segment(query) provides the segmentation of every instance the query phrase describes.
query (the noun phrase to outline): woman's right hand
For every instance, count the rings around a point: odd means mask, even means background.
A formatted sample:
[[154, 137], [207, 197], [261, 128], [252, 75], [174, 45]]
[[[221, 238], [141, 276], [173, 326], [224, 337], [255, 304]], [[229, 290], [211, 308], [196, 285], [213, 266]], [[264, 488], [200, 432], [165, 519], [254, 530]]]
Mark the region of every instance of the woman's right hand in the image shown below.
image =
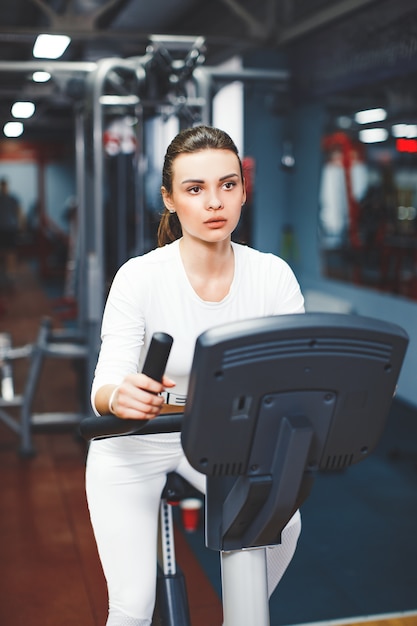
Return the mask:
[[[122, 419], [130, 419], [147, 420], [155, 418], [159, 414], [164, 403], [163, 397], [159, 395], [164, 390], [175, 386], [175, 382], [166, 376], [163, 377], [162, 383], [150, 378], [142, 373], [128, 375], [121, 384], [115, 387], [107, 385], [97, 391], [95, 399], [97, 410], [102, 414], [110, 412]], [[99, 409], [103, 409], [103, 404], [105, 408], [104, 411]]]

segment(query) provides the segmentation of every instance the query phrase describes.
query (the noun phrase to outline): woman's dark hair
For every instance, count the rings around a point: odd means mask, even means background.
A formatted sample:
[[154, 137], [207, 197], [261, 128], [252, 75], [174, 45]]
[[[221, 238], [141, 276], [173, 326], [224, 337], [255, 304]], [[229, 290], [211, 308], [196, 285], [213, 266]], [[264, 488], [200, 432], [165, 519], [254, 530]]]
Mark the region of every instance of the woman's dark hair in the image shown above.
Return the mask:
[[[231, 150], [238, 158], [240, 170], [243, 181], [243, 169], [236, 145], [226, 132], [217, 128], [201, 125], [195, 127], [189, 128], [182, 131], [174, 138], [168, 147], [165, 156], [162, 177], [162, 184], [168, 194], [172, 194], [173, 165], [176, 158], [182, 154], [197, 152], [208, 149]], [[162, 246], [175, 240], [182, 236], [182, 229], [176, 213], [171, 213], [165, 208], [164, 212], [161, 217], [158, 230], [158, 245]]]

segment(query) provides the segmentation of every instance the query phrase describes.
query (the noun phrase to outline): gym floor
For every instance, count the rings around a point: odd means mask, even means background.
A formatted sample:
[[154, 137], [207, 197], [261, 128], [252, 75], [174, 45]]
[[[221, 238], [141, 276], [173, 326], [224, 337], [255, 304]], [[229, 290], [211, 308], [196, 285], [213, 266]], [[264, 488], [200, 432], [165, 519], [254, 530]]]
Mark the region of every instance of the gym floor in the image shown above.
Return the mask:
[[[271, 603], [271, 626], [314, 623], [329, 626], [417, 626], [416, 568], [417, 546], [415, 527], [417, 516], [417, 422], [415, 410], [396, 405], [379, 453], [348, 473], [345, 477], [330, 476], [319, 480], [303, 510], [304, 529], [297, 554]], [[1, 586], [0, 623], [9, 626], [103, 626], [106, 618], [106, 589], [89, 522], [84, 493], [84, 473], [86, 446], [72, 426], [48, 428], [34, 433], [36, 456], [22, 459], [18, 454], [19, 440], [15, 433], [0, 421], [0, 467], [2, 487], [0, 491], [0, 564]], [[176, 533], [177, 557], [186, 576], [192, 626], [218, 626], [222, 623], [217, 555], [204, 548], [202, 529], [192, 535], [185, 534], [178, 522]], [[42, 316], [50, 315], [58, 327], [60, 323], [44, 284], [29, 266], [20, 265], [11, 290], [0, 292], [0, 330], [10, 332], [14, 347], [35, 341]], [[35, 401], [35, 411], [77, 411], [77, 374], [71, 361], [46, 360]], [[17, 394], [21, 390], [27, 375], [25, 360], [14, 363], [14, 381]], [[360, 501], [360, 514], [354, 506]]]

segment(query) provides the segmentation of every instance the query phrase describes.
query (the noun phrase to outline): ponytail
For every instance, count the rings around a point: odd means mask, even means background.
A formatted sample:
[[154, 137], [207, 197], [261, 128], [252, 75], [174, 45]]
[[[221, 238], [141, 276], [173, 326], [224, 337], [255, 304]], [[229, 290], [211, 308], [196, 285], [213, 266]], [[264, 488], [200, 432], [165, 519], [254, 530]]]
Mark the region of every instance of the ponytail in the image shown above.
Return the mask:
[[161, 247], [178, 239], [182, 236], [182, 229], [178, 217], [176, 213], [172, 213], [165, 209], [161, 217], [158, 228], [157, 236], [158, 246]]

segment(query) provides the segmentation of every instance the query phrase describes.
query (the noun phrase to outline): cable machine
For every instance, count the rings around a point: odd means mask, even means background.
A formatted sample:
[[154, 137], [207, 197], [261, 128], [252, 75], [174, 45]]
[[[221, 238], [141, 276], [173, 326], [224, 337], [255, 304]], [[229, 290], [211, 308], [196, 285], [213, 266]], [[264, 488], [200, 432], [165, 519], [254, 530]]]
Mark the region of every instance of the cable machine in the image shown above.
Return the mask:
[[[130, 256], [142, 254], [157, 245], [152, 235], [152, 221], [147, 210], [147, 185], [150, 154], [156, 148], [151, 123], [158, 119], [167, 122], [173, 119], [177, 120], [177, 129], [189, 127], [199, 123], [212, 124], [212, 104], [215, 93], [223, 85], [238, 80], [245, 82], [264, 81], [279, 83], [288, 82], [288, 73], [283, 71], [255, 70], [225, 71], [203, 65], [205, 45], [204, 38], [151, 36], [146, 56], [127, 59], [104, 59], [98, 62], [95, 70], [87, 77], [86, 114], [85, 135], [89, 141], [86, 151], [85, 205], [89, 207], [85, 221], [86, 245], [87, 337], [89, 360], [88, 373], [92, 377], [98, 353], [99, 333], [108, 284], [117, 268]], [[106, 177], [108, 172], [103, 142], [107, 129], [106, 123], [117, 114], [119, 119], [128, 116], [136, 119], [135, 149], [125, 159], [116, 176], [117, 191], [116, 195], [123, 213], [119, 215], [119, 205], [110, 211], [117, 211], [116, 220], [106, 222]], [[133, 239], [131, 222], [126, 221], [126, 206], [122, 182], [126, 182], [127, 168], [133, 167], [137, 176], [129, 184], [135, 195], [134, 208]], [[128, 224], [130, 239], [119, 230], [120, 224]], [[105, 273], [110, 261], [111, 272]], [[159, 193], [160, 182], [159, 178], [156, 187]], [[126, 156], [118, 153], [118, 160]], [[112, 228], [117, 220], [119, 228]], [[176, 132], [165, 142], [166, 146]], [[162, 163], [158, 168], [159, 177]]]

